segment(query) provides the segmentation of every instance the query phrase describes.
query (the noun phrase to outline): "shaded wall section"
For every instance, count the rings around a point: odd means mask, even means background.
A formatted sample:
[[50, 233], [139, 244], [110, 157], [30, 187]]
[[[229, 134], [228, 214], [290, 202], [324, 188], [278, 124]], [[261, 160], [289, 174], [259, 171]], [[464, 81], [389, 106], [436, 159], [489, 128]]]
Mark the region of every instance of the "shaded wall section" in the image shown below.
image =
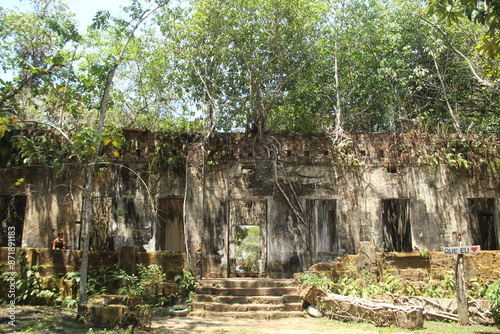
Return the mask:
[[[464, 244], [478, 243], [489, 249], [498, 248], [500, 216], [499, 212], [500, 182], [498, 175], [485, 169], [479, 173], [474, 169], [464, 170], [443, 161], [427, 160], [430, 156], [446, 156], [435, 143], [447, 143], [444, 139], [436, 140], [429, 136], [381, 134], [352, 134], [338, 143], [326, 135], [292, 136], [271, 134], [259, 138], [237, 134], [219, 134], [205, 141], [197, 134], [158, 136], [149, 132], [132, 131], [126, 133], [134, 147], [123, 151], [120, 158], [108, 157], [117, 164], [105, 168], [97, 179], [93, 193], [93, 248], [102, 251], [119, 249], [125, 246], [138, 247], [142, 252], [169, 251], [186, 252], [186, 267], [200, 277], [224, 277], [232, 275], [234, 266], [234, 226], [245, 223], [260, 225], [266, 274], [271, 277], [291, 277], [295, 272], [306, 270], [314, 263], [334, 261], [337, 257], [357, 253], [359, 242], [373, 242], [377, 250], [413, 251], [420, 250], [440, 251], [442, 247], [456, 245], [456, 233], [462, 233]], [[82, 203], [78, 171], [68, 166], [67, 174], [54, 176], [49, 168], [20, 166], [14, 169], [4, 169], [0, 179], [0, 196], [25, 196], [26, 201], [22, 237], [22, 246], [46, 248], [58, 231], [65, 232], [71, 248], [79, 248], [79, 223]], [[249, 211], [245, 208], [247, 203], [261, 203]], [[21, 185], [12, 187], [20, 177], [25, 180]]]

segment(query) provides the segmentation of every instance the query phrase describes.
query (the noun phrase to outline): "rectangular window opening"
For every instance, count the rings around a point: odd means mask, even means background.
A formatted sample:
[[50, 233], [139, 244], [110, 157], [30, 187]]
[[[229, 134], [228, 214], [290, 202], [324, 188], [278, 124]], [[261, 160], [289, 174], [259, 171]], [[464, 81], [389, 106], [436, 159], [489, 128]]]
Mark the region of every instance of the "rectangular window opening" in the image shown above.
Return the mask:
[[469, 210], [469, 224], [472, 242], [475, 245], [480, 245], [482, 250], [498, 250], [498, 242], [494, 220], [495, 198], [468, 198]]
[[[89, 235], [90, 250], [95, 251], [100, 251], [111, 250], [113, 246], [112, 247], [113, 240], [110, 236], [110, 227], [112, 215], [124, 214], [127, 213], [128, 206], [123, 210], [116, 210], [112, 211], [113, 199], [110, 197], [92, 197], [92, 208], [91, 225]], [[133, 200], [130, 198], [124, 198], [124, 202], [128, 203]]]
[[410, 252], [413, 250], [412, 243], [410, 218], [409, 209], [409, 199], [384, 199], [382, 202], [383, 246], [384, 251], [393, 252]]

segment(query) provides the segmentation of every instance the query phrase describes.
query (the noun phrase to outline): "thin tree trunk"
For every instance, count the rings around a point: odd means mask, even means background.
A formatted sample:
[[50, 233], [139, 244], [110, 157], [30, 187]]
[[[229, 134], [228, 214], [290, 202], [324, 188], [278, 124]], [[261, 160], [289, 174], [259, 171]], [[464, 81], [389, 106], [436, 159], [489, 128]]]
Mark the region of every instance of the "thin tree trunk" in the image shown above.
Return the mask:
[[336, 99], [334, 107], [335, 113], [335, 123], [333, 132], [337, 135], [342, 135], [343, 131], [342, 123], [341, 94], [339, 79], [339, 42], [344, 23], [343, 19], [344, 1], [340, 1], [340, 9], [338, 9], [339, 25], [336, 30], [335, 36], [334, 53], [334, 63], [335, 69], [334, 75], [335, 87], [335, 91]]
[[[90, 225], [92, 210], [92, 193], [95, 174], [97, 163], [101, 152], [102, 144], [100, 138], [96, 144], [96, 149], [91, 160], [86, 173], [84, 169], [82, 180], [85, 184], [85, 188], [83, 201], [84, 205], [82, 215], [82, 252], [80, 268], [79, 305], [79, 311], [81, 311], [81, 307], [87, 303], [88, 256], [90, 244], [89, 236], [90, 232]], [[109, 71], [100, 104], [99, 111], [99, 123], [97, 131], [98, 139], [102, 136], [105, 122], [107, 107], [110, 95], [110, 91], [113, 84], [114, 77], [119, 66], [123, 61], [125, 52], [127, 47], [134, 36], [135, 32], [144, 21], [154, 12], [158, 9], [168, 4], [168, 1], [151, 10], [144, 11], [133, 28], [123, 46], [116, 62]]]
[[342, 128], [341, 107], [340, 98], [341, 100], [338, 71], [338, 38], [336, 38], [335, 43], [335, 76], [336, 98], [336, 104], [334, 110], [335, 108], [336, 113], [335, 122], [334, 133], [341, 133], [343, 129]]
[[439, 68], [436, 58], [433, 53], [434, 52], [430, 52], [433, 58], [434, 64], [437, 71], [438, 76], [443, 92], [443, 96], [445, 100], [447, 107], [449, 113], [453, 123], [453, 125], [457, 133], [461, 136], [463, 135], [459, 122], [454, 110], [450, 103], [449, 99], [447, 95], [447, 92], [444, 81]]

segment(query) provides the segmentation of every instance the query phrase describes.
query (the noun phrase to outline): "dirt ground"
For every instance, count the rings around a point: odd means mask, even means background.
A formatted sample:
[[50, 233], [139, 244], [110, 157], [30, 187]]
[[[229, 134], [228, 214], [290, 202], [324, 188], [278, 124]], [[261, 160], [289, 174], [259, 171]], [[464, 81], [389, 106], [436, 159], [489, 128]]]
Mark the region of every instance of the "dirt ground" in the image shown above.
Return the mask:
[[[150, 330], [136, 330], [135, 333], [144, 334], [175, 333], [240, 333], [244, 334], [273, 333], [277, 334], [322, 333], [379, 333], [377, 328], [368, 324], [360, 324], [352, 325], [333, 322], [327, 319], [311, 318], [313, 317], [276, 319], [272, 320], [193, 317], [171, 317], [162, 315], [160, 311], [153, 319]], [[16, 308], [16, 317], [15, 326], [8, 325], [7, 311], [6, 306], [1, 306], [2, 315], [0, 319], [0, 333], [11, 333], [72, 334], [89, 333], [90, 326], [76, 321], [76, 312], [70, 309], [41, 306], [20, 306]], [[93, 328], [91, 332], [95, 334], [112, 333], [123, 333], [123, 331], [116, 331]]]
[[[150, 329], [133, 331], [137, 334], [190, 333], [224, 333], [257, 334], [269, 333], [273, 334], [326, 333], [339, 334], [343, 333], [362, 334], [397, 334], [401, 333], [442, 334], [450, 333], [457, 334], [489, 334], [500, 333], [499, 329], [495, 327], [477, 326], [461, 326], [457, 324], [426, 322], [423, 329], [413, 331], [392, 327], [378, 327], [365, 323], [344, 323], [324, 318], [314, 318], [307, 316], [303, 318], [290, 318], [270, 320], [224, 318], [184, 317], [169, 317], [162, 315], [160, 311], [154, 318]], [[0, 305], [0, 333], [73, 334], [99, 334], [110, 333], [125, 334], [124, 330], [107, 330], [92, 328], [76, 320], [76, 312], [70, 309], [54, 307], [38, 306], [22, 306], [16, 307], [16, 322], [14, 326], [8, 325], [7, 309], [6, 305]]]
[[372, 330], [368, 328], [373, 326], [366, 325], [367, 328], [356, 328], [331, 322], [327, 319], [318, 319], [309, 317], [301, 318], [291, 318], [268, 320], [240, 319], [208, 318], [203, 318], [199, 317], [193, 318], [185, 317], [187, 318], [170, 318], [164, 321], [155, 321], [151, 328], [155, 330], [165, 330], [166, 332], [179, 333], [260, 333], [286, 334], [313, 333], [332, 333], [336, 334], [347, 333], [359, 334], [364, 333], [380, 333], [374, 326]]

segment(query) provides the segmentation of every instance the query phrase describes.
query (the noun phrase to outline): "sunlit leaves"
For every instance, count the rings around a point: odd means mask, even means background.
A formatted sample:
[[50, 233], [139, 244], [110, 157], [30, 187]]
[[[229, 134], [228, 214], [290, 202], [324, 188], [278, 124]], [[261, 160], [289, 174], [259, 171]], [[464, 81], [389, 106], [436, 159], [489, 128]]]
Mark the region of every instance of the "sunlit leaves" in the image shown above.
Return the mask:
[[57, 155], [60, 150], [60, 146], [58, 142], [49, 139], [44, 135], [35, 134], [30, 136], [22, 134], [13, 136], [11, 141], [13, 146], [19, 153], [22, 164], [29, 165], [46, 164]]
[[94, 128], [81, 128], [72, 135], [72, 143], [73, 149], [72, 156], [78, 156], [83, 162], [87, 162], [91, 159], [98, 147], [102, 146], [110, 151], [113, 156], [118, 157], [119, 155], [119, 151], [124, 144], [124, 137], [121, 130], [113, 126], [107, 126], [100, 136]]
[[72, 90], [62, 91], [58, 89], [62, 86], [70, 84], [74, 77], [71, 64], [76, 58], [75, 48], [81, 40], [81, 36], [76, 28], [76, 24], [64, 3], [57, 1], [44, 2], [40, 1], [34, 1], [35, 6], [33, 11], [22, 12], [0, 8], [0, 14], [3, 18], [0, 22], [0, 63], [3, 69], [12, 73], [12, 78], [7, 77], [0, 87], [0, 109], [16, 114], [23, 118], [43, 120], [43, 110], [51, 109], [50, 114], [62, 114], [61, 107], [71, 112], [75, 109], [62, 101], [70, 103], [77, 97], [69, 94]]
[[19, 178], [14, 184], [14, 186], [18, 186], [22, 185], [25, 181], [25, 179], [23, 178]]
[[109, 27], [109, 23], [111, 15], [110, 15], [109, 11], [105, 10], [101, 10], [96, 13], [96, 14], [92, 20], [93, 21], [91, 26], [89, 26], [93, 29], [97, 30]]
[[462, 19], [466, 18], [470, 21], [482, 26], [486, 29], [483, 35], [480, 39], [477, 49], [479, 53], [493, 59], [500, 57], [500, 3], [497, 1], [473, 0], [429, 0], [428, 5], [426, 8], [426, 13], [431, 16], [435, 16], [441, 21], [449, 25], [460, 24]]
[[294, 89], [294, 78], [307, 69], [309, 61], [314, 57], [322, 9], [321, 2], [299, 0], [295, 1], [280, 2], [263, 0], [257, 1], [234, 0], [221, 2], [208, 0], [194, 2], [192, 16], [184, 24], [183, 49], [179, 50], [181, 64], [186, 67], [188, 89], [194, 98], [206, 105], [207, 114], [212, 118], [216, 118], [220, 129], [229, 130], [236, 128], [261, 131], [266, 130], [268, 120], [277, 109], [284, 96]]

